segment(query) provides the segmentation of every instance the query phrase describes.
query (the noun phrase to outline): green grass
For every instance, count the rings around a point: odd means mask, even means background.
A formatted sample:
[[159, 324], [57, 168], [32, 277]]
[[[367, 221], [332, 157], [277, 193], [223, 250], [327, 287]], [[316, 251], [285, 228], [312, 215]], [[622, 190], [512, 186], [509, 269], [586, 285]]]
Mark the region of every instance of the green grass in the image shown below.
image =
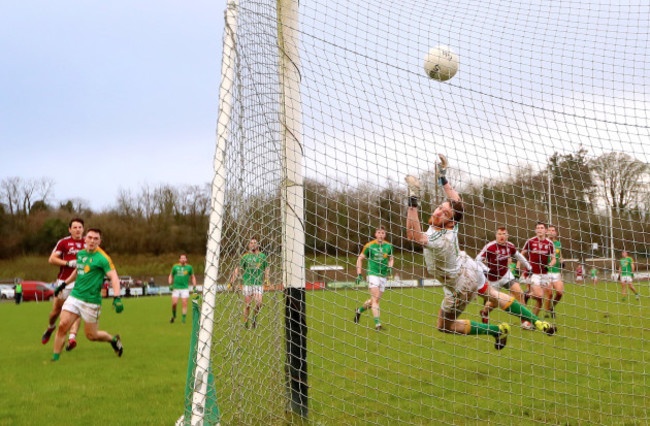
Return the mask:
[[[618, 283], [603, 283], [599, 287], [567, 285], [566, 296], [558, 307], [558, 335], [551, 337], [519, 328], [517, 319], [501, 311], [493, 311], [493, 322], [506, 321], [513, 325], [506, 349], [495, 351], [492, 337], [443, 335], [434, 326], [442, 295], [441, 288], [387, 290], [382, 301], [382, 322], [388, 330], [376, 333], [370, 316], [365, 312], [358, 326], [352, 322], [353, 311], [368, 297], [366, 290], [316, 291], [307, 294], [310, 424], [553, 424], [647, 424], [650, 420], [647, 401], [650, 393], [650, 299], [647, 284], [636, 285], [646, 297], [621, 303]], [[125, 299], [125, 312], [117, 316], [106, 301], [100, 328], [124, 336], [125, 356], [117, 359], [108, 344], [87, 342], [82, 336], [79, 347], [54, 364], [50, 362], [52, 344], [39, 344], [50, 304], [0, 304], [4, 346], [0, 354], [0, 373], [4, 383], [0, 390], [0, 424], [170, 424], [181, 415], [191, 323], [169, 325], [169, 298]], [[283, 293], [267, 293], [258, 329], [248, 331], [241, 326], [241, 298], [234, 294], [218, 294], [212, 363], [216, 377], [218, 402], [225, 424], [285, 424]], [[478, 320], [478, 300], [470, 306], [463, 317]]]
[[63, 352], [60, 361], [51, 363], [53, 337], [47, 345], [41, 345], [40, 338], [46, 326], [51, 304], [29, 302], [17, 306], [12, 303], [0, 303], [0, 322], [3, 328], [3, 344], [0, 353], [0, 375], [2, 382], [0, 389], [0, 425], [63, 425], [172, 424], [182, 413], [191, 327], [191, 319], [185, 324], [169, 324], [170, 310], [170, 297], [150, 297], [134, 299], [124, 299], [125, 311], [118, 315], [111, 308], [109, 299], [104, 301], [99, 328], [122, 336], [125, 351], [121, 359], [116, 356], [108, 343], [87, 341], [82, 332], [78, 339], [78, 347], [69, 353]]

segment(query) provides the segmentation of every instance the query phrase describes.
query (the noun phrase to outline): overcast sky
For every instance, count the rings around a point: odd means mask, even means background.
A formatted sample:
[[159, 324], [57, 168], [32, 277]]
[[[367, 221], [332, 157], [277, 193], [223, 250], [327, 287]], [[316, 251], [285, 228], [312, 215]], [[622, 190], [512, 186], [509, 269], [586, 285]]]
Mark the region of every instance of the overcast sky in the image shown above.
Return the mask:
[[224, 1], [194, 0], [190, 2], [159, 0], [71, 1], [22, 0], [2, 2], [0, 9], [0, 143], [2, 151], [0, 177], [51, 178], [55, 181], [54, 201], [82, 198], [95, 210], [114, 205], [120, 188], [137, 190], [144, 184], [202, 184], [212, 179], [222, 42]]

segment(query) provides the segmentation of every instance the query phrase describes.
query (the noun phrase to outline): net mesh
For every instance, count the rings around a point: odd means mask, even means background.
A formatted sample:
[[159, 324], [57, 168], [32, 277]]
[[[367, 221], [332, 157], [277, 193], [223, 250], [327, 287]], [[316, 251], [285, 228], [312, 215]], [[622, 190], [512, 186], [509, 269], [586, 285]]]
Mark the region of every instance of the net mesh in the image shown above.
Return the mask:
[[[591, 1], [410, 2], [313, 0], [299, 4], [300, 77], [305, 215], [301, 232], [305, 234], [306, 310], [308, 328], [309, 418], [314, 424], [509, 424], [523, 422], [558, 424], [624, 424], [648, 422], [649, 371], [648, 208], [650, 121], [650, 3]], [[219, 256], [206, 259], [218, 268], [211, 360], [223, 424], [280, 424], [301, 422], [287, 415], [288, 399], [285, 372], [284, 296], [282, 290], [283, 160], [276, 2], [240, 0], [233, 62], [232, 109], [225, 161], [227, 171], [222, 221]], [[521, 328], [519, 320], [496, 308], [489, 323], [509, 322], [513, 327], [505, 350], [495, 351], [492, 337], [443, 334], [435, 327], [444, 291], [427, 275], [421, 247], [406, 240], [406, 173], [418, 176], [423, 184], [420, 213], [423, 225], [444, 195], [436, 184], [435, 163], [442, 152], [450, 161], [448, 179], [463, 197], [466, 212], [459, 231], [459, 247], [473, 257], [494, 238], [497, 226], [506, 225], [512, 242], [521, 250], [539, 220], [557, 225], [562, 246], [564, 294], [554, 310], [558, 333], [551, 337]], [[394, 248], [395, 265], [379, 307], [383, 331], [376, 331], [370, 310], [362, 313], [359, 324], [353, 322], [355, 311], [370, 297], [366, 282], [355, 283], [357, 258], [380, 224]], [[254, 297], [246, 326], [241, 272], [230, 292], [226, 287], [253, 237], [269, 262], [270, 279], [253, 329]], [[459, 56], [458, 74], [444, 84], [429, 78], [423, 70], [425, 52], [437, 45], [449, 45]], [[627, 250], [636, 263], [634, 284], [642, 299], [616, 281], [622, 250]], [[460, 317], [478, 322], [483, 301], [478, 297]]]

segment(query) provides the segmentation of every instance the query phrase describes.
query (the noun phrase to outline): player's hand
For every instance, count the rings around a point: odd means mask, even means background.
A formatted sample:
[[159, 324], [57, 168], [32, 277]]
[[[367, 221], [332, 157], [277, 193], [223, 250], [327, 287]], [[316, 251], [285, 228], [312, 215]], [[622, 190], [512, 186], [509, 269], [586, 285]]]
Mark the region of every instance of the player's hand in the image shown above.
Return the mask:
[[169, 285], [169, 290], [172, 291], [173, 291], [173, 285]]
[[112, 304], [115, 309], [116, 313], [120, 313], [124, 310], [124, 306], [122, 302], [120, 297], [115, 297], [113, 298], [113, 302]]
[[58, 286], [56, 288], [54, 291], [54, 296], [57, 297], [63, 290], [66, 286], [66, 285], [65, 281]]
[[446, 174], [448, 167], [448, 162], [446, 158], [443, 154], [439, 154], [440, 162], [436, 164], [437, 173], [438, 177], [438, 182], [441, 186], [446, 184], [447, 183]]
[[355, 280], [355, 284], [358, 285], [363, 281], [363, 277], [362, 274], [358, 274]]
[[68, 267], [72, 268], [76, 268], [77, 264], [77, 261], [75, 260], [69, 260], [68, 262], [67, 260], [65, 266]]
[[270, 288], [270, 281], [267, 279], [264, 280], [264, 285], [266, 288]]

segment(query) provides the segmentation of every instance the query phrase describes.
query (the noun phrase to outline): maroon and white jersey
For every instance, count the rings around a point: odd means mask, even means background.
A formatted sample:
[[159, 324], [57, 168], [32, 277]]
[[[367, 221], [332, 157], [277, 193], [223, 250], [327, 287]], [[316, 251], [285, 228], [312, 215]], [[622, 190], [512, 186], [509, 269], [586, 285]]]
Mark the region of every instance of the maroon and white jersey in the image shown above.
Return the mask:
[[[52, 253], [57, 253], [62, 260], [67, 261], [76, 260], [79, 251], [85, 248], [85, 243], [83, 239], [76, 240], [69, 236], [59, 240], [56, 245]], [[65, 280], [71, 275], [75, 268], [63, 266], [60, 266], [60, 270], [57, 279], [61, 280]]]
[[533, 274], [546, 274], [547, 272], [549, 260], [554, 254], [555, 249], [552, 241], [547, 238], [540, 239], [536, 236], [527, 241], [521, 251], [526, 251], [527, 258], [531, 265]]
[[488, 268], [487, 279], [492, 282], [500, 280], [509, 270], [508, 266], [510, 258], [516, 258], [524, 264], [525, 269], [531, 269], [527, 261], [519, 252], [514, 244], [509, 241], [503, 244], [499, 244], [496, 240], [487, 244], [478, 255], [476, 260], [484, 264]]

